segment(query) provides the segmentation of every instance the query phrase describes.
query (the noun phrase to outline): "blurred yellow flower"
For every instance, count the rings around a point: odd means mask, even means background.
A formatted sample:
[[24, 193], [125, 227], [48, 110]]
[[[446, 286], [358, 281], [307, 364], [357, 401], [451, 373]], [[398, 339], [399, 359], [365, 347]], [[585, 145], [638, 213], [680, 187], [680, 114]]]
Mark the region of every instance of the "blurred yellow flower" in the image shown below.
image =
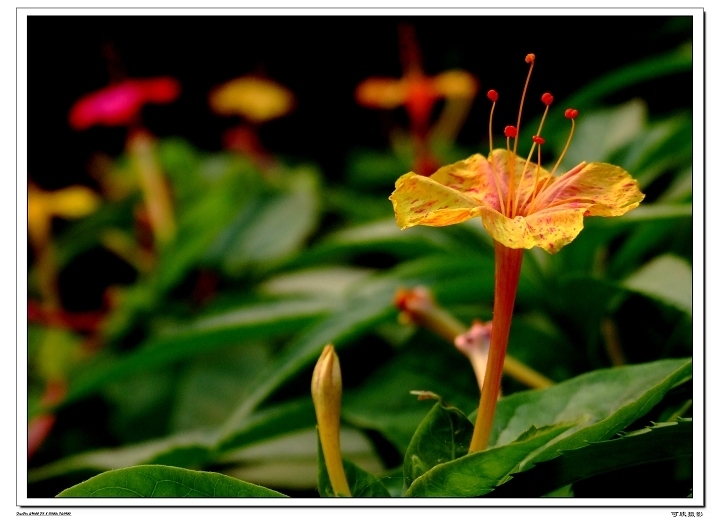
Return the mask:
[[212, 109], [216, 114], [228, 116], [233, 115], [239, 115], [254, 123], [260, 123], [280, 117], [288, 113], [293, 109], [295, 102], [294, 96], [290, 90], [272, 81], [254, 76], [245, 76], [231, 80], [217, 88], [210, 93], [209, 102]]
[[43, 191], [31, 183], [28, 187], [28, 232], [34, 245], [39, 246], [43, 245], [49, 241], [52, 218], [57, 217], [69, 219], [79, 218], [94, 212], [100, 204], [100, 199], [95, 193], [86, 187], [74, 186], [51, 192]]
[[404, 105], [414, 124], [426, 126], [434, 104], [439, 100], [454, 98], [473, 99], [477, 91], [478, 85], [476, 80], [471, 74], [461, 70], [452, 70], [444, 72], [432, 77], [428, 77], [420, 70], [412, 69], [399, 79], [375, 77], [368, 78], [358, 85], [355, 92], [355, 98], [359, 105], [371, 108], [384, 109], [393, 109]]

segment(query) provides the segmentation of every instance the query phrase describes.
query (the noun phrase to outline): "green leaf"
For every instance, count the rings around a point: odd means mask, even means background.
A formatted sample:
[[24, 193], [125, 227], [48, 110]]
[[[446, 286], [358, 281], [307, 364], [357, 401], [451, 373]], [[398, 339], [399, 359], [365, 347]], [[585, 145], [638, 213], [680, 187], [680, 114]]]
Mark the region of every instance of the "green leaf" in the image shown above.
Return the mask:
[[[343, 468], [350, 488], [351, 496], [355, 498], [380, 497], [390, 497], [391, 495], [385, 487], [379, 480], [369, 473], [347, 460], [343, 459]], [[321, 497], [336, 497], [335, 493], [330, 482], [325, 463], [323, 451], [318, 436], [318, 490]]]
[[[567, 152], [563, 165], [576, 165], [584, 161], [602, 161], [607, 160], [611, 153], [632, 140], [642, 131], [645, 123], [647, 110], [645, 104], [641, 101], [636, 99], [619, 106], [587, 114], [578, 122], [572, 146]], [[562, 147], [562, 141], [558, 144]]]
[[668, 254], [656, 258], [638, 270], [623, 282], [623, 287], [634, 291], [674, 307], [692, 316], [692, 268], [684, 259]]
[[252, 497], [257, 498], [286, 497], [278, 492], [217, 473], [194, 471], [175, 467], [156, 465], [147, 465], [108, 471], [61, 492], [57, 497], [96, 498], [230, 498]]
[[358, 150], [349, 154], [347, 178], [348, 184], [354, 187], [367, 188], [391, 186], [398, 177], [410, 169], [410, 165], [406, 158], [401, 157], [393, 153], [383, 153], [373, 150]]
[[260, 291], [271, 295], [286, 296], [290, 295], [321, 296], [326, 295], [340, 297], [349, 292], [353, 286], [361, 282], [374, 272], [367, 269], [354, 268], [346, 266], [334, 266], [330, 265], [311, 268], [290, 273], [284, 273], [266, 281], [260, 285]]
[[658, 199], [659, 201], [668, 202], [676, 202], [685, 201], [692, 198], [692, 185], [693, 181], [692, 170], [692, 166], [689, 166], [676, 176], [672, 184]]
[[679, 217], [675, 222], [669, 223], [662, 220], [643, 223], [638, 225], [611, 258], [608, 268], [608, 273], [617, 279], [623, 279], [635, 271], [639, 265], [656, 256], [674, 251], [688, 251], [692, 241], [692, 221], [690, 216]]
[[189, 270], [197, 266], [207, 255], [208, 251], [221, 233], [244, 208], [253, 204], [259, 197], [259, 188], [246, 181], [250, 178], [255, 177], [255, 173], [249, 172], [241, 177], [225, 177], [221, 181], [199, 192], [195, 199], [181, 213], [177, 219], [177, 233], [174, 240], [162, 250], [158, 265], [152, 273], [154, 287], [158, 293], [167, 292], [185, 276]]
[[435, 466], [458, 458], [467, 455], [474, 427], [461, 411], [453, 407], [438, 401], [419, 425], [410, 443], [404, 458], [404, 478], [405, 486], [409, 488], [415, 480]]
[[225, 428], [228, 433], [234, 432], [237, 425], [250, 413], [280, 387], [283, 383], [316, 360], [325, 344], [334, 343], [337, 347], [360, 334], [367, 329], [390, 317], [394, 313], [391, 300], [394, 289], [386, 287], [380, 292], [364, 298], [351, 299], [336, 312], [308, 330], [286, 346], [281, 355], [262, 372], [255, 380], [254, 390], [238, 407], [226, 423]]
[[86, 472], [96, 472], [145, 464], [160, 464], [187, 467], [193, 467], [206, 464], [209, 453], [208, 449], [212, 444], [212, 436], [204, 432], [188, 432], [174, 435], [161, 439], [110, 449], [95, 450], [67, 457], [34, 469], [28, 469], [28, 483], [37, 482], [79, 471]]
[[409, 497], [473, 497], [487, 494], [508, 477], [531, 452], [541, 447], [570, 428], [569, 424], [542, 427], [538, 429], [532, 427], [513, 443], [470, 454], [452, 461], [437, 465], [414, 481], [405, 494]]
[[144, 464], [163, 464], [184, 467], [201, 467], [222, 458], [230, 451], [262, 441], [314, 426], [316, 422], [312, 401], [308, 398], [290, 401], [259, 411], [251, 415], [230, 434], [222, 434], [226, 438], [221, 439], [219, 430], [209, 430], [178, 433], [162, 438], [116, 448], [96, 450], [70, 456], [28, 471], [28, 482], [36, 482], [78, 471], [95, 472]]
[[266, 345], [255, 343], [244, 343], [239, 346], [213, 353], [209, 353], [195, 360], [184, 369], [176, 383], [174, 406], [170, 421], [171, 431], [178, 432], [217, 427], [221, 425], [231, 412], [238, 399], [251, 391], [249, 385], [254, 377], [269, 360], [269, 351]]
[[333, 234], [328, 235], [316, 245], [301, 254], [297, 258], [292, 260], [291, 266], [303, 266], [326, 262], [330, 259], [336, 260], [355, 255], [369, 252], [390, 254], [403, 259], [440, 252], [451, 252], [464, 247], [455, 242], [448, 234], [441, 230], [428, 227], [418, 227], [407, 230], [399, 230], [393, 218], [343, 229]]
[[[374, 195], [363, 194], [356, 191], [341, 187], [324, 187], [323, 194], [323, 203], [327, 211], [339, 214], [345, 218], [349, 222], [354, 224], [368, 222], [390, 217], [393, 215], [392, 207], [385, 198], [381, 199]], [[396, 171], [395, 176], [401, 171]]]
[[132, 209], [136, 202], [136, 197], [131, 197], [118, 202], [106, 202], [95, 212], [79, 220], [72, 222], [67, 229], [53, 244], [57, 250], [55, 255], [59, 266], [64, 266], [74, 257], [102, 243], [103, 234], [112, 229], [131, 230], [133, 224]]
[[[418, 427], [432, 406], [425, 401], [420, 401], [409, 392], [416, 390], [431, 390], [466, 412], [477, 406], [478, 394], [477, 384], [470, 364], [455, 348], [441, 340], [431, 341], [427, 332], [420, 332], [409, 340], [408, 348], [386, 363], [367, 378], [360, 387], [348, 391], [344, 394], [342, 416], [344, 421], [359, 427], [378, 431], [397, 448], [400, 454], [405, 454]], [[419, 342], [424, 337], [426, 342]]]
[[294, 299], [268, 303], [259, 303], [241, 307], [235, 310], [194, 320], [190, 324], [166, 330], [163, 334], [141, 345], [137, 350], [121, 359], [98, 361], [79, 374], [73, 381], [63, 404], [67, 404], [103, 389], [109, 383], [149, 369], [158, 368], [216, 349], [248, 340], [291, 333], [312, 320], [330, 311], [335, 304], [334, 300], [311, 298], [307, 299]]
[[498, 401], [490, 442], [492, 446], [502, 446], [514, 440], [531, 426], [574, 422], [575, 426], [563, 434], [562, 438], [528, 457], [522, 464], [520, 469], [527, 467], [530, 463], [550, 459], [562, 451], [583, 446], [589, 442], [605, 440], [648, 412], [672, 387], [692, 377], [692, 361], [688, 359], [668, 359], [649, 363], [594, 371], [574, 378], [546, 389], [515, 393]]
[[642, 204], [637, 208], [626, 214], [612, 219], [593, 218], [586, 221], [589, 227], [597, 228], [618, 227], [630, 223], [634, 223], [682, 218], [687, 218], [692, 216], [692, 204], [686, 203], [657, 203], [653, 204]]
[[220, 255], [224, 269], [231, 274], [239, 274], [250, 264], [266, 263], [276, 261], [298, 250], [315, 227], [318, 219], [319, 201], [316, 174], [312, 171], [299, 171], [290, 178], [290, 191], [277, 195], [270, 199], [256, 201], [255, 205], [240, 214], [233, 224], [213, 248]]
[[[580, 89], [571, 97], [563, 102], [565, 106], [574, 107], [587, 107], [595, 104], [603, 98], [629, 86], [652, 79], [692, 70], [692, 53], [680, 47], [677, 51], [651, 57], [615, 70], [597, 79]], [[560, 119], [562, 115], [554, 116], [555, 121]]]
[[[674, 74], [690, 72], [693, 64], [692, 53], [685, 49], [681, 48], [677, 50], [652, 57], [622, 67], [594, 80], [577, 91], [570, 97], [561, 101], [564, 107], [576, 107], [584, 110], [601, 105], [604, 99], [627, 87], [652, 79]], [[548, 129], [547, 134], [554, 133], [559, 137], [567, 126], [563, 124], [563, 111], [551, 111], [546, 119], [544, 129]], [[527, 124], [527, 128], [537, 128], [540, 118]], [[558, 140], [561, 147], [564, 140]]]
[[645, 133], [641, 134], [628, 149], [624, 157], [618, 157], [618, 163], [624, 166], [638, 181], [642, 189], [649, 186], [661, 175], [665, 172], [681, 168], [691, 167], [692, 158], [692, 116], [688, 113], [681, 114], [652, 124]]
[[557, 457], [538, 464], [532, 468], [512, 476], [510, 480], [500, 486], [488, 496], [495, 497], [538, 497], [577, 481], [608, 472], [654, 462], [692, 455], [692, 421], [680, 419], [677, 423], [663, 423], [629, 433], [613, 440], [601, 442], [595, 442], [577, 449], [565, 451]]

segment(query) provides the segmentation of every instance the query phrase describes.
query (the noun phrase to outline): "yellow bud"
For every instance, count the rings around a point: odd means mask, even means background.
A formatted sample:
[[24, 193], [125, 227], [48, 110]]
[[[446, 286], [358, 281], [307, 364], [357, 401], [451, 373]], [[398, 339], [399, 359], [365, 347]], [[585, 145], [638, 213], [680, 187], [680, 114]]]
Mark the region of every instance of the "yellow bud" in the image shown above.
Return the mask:
[[340, 448], [340, 408], [342, 392], [341, 372], [338, 358], [332, 345], [328, 344], [324, 348], [315, 367], [312, 379], [311, 392], [317, 418], [319, 435], [329, 479], [336, 496], [351, 496], [349, 486], [344, 472]]

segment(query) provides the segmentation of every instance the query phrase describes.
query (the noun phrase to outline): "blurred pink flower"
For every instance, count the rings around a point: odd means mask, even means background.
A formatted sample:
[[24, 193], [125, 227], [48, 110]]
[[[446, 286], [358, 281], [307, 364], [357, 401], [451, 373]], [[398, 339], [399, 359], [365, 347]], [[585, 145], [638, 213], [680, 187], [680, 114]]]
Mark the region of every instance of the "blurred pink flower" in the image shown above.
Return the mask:
[[69, 114], [69, 123], [74, 130], [84, 130], [95, 125], [114, 126], [130, 125], [135, 121], [143, 105], [147, 103], [169, 103], [173, 101], [179, 96], [180, 88], [179, 82], [173, 78], [167, 77], [160, 77], [148, 79], [131, 79], [122, 81], [81, 97], [72, 107]]

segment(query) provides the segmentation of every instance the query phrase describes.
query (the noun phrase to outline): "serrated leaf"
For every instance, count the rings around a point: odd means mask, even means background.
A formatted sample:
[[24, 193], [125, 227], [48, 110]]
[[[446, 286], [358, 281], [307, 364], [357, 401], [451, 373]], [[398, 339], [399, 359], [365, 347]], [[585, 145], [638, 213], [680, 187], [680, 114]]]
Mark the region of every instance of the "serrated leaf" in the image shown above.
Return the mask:
[[601, 474], [621, 469], [678, 457], [692, 455], [692, 420], [681, 420], [676, 423], [657, 424], [647, 428], [629, 433], [613, 440], [601, 442], [595, 442], [577, 449], [567, 450], [555, 458], [540, 463], [532, 468], [512, 476], [509, 481], [501, 485], [488, 496], [495, 497], [538, 497], [577, 481]]
[[[391, 495], [385, 487], [379, 480], [369, 473], [347, 460], [343, 459], [343, 466], [350, 490], [352, 498], [383, 497], [390, 497]], [[336, 496], [329, 479], [322, 448], [318, 436], [318, 490], [321, 497], [334, 497]]]
[[684, 259], [667, 254], [656, 258], [638, 270], [623, 282], [624, 287], [679, 309], [692, 316], [692, 268]]
[[544, 427], [525, 434], [516, 441], [509, 444], [470, 454], [455, 460], [438, 465], [415, 480], [405, 494], [409, 497], [473, 497], [487, 494], [510, 475], [531, 452], [541, 447], [571, 427], [569, 424]]
[[563, 434], [562, 438], [528, 457], [521, 465], [522, 470], [531, 463], [552, 458], [564, 450], [580, 447], [592, 441], [606, 440], [649, 411], [674, 386], [690, 378], [692, 374], [692, 362], [688, 359], [668, 359], [651, 363], [600, 370], [584, 374], [549, 388], [517, 393], [498, 401], [490, 442], [492, 446], [502, 446], [515, 439], [531, 426], [555, 424], [565, 422], [576, 422], [575, 426]]
[[461, 411], [453, 407], [438, 401], [421, 422], [411, 440], [404, 458], [404, 485], [409, 488], [416, 479], [437, 465], [454, 460], [460, 457], [467, 455], [474, 427]]
[[106, 472], [61, 492], [57, 497], [100, 498], [237, 498], [245, 497], [264, 498], [285, 496], [275, 491], [216, 473], [195, 471], [175, 467], [155, 465], [125, 468]]

